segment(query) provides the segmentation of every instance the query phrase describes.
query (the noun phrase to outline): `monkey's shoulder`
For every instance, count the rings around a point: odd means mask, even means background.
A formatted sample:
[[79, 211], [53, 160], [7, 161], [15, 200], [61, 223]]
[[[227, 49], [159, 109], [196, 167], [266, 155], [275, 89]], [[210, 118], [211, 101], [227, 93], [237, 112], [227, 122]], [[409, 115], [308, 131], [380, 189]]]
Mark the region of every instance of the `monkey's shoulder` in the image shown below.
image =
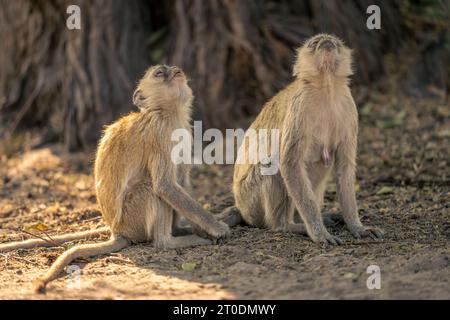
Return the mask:
[[139, 117], [140, 116], [138, 112], [132, 112], [128, 114], [121, 117], [112, 123], [104, 127], [104, 135], [118, 133], [127, 131], [128, 130], [136, 123]]
[[288, 110], [293, 98], [300, 91], [299, 82], [295, 81], [280, 91], [273, 97], [269, 101], [264, 104], [260, 113], [255, 120], [251, 127], [256, 129], [259, 128], [271, 129], [272, 128], [280, 128], [284, 120]]
[[146, 120], [140, 112], [134, 112], [124, 116], [105, 128], [103, 135], [99, 143], [97, 151], [97, 160], [102, 159], [114, 159], [120, 157], [130, 158], [130, 155], [137, 156], [141, 155], [142, 149], [150, 147], [151, 142], [158, 134], [157, 129], [153, 130], [150, 129], [156, 125], [153, 125]]

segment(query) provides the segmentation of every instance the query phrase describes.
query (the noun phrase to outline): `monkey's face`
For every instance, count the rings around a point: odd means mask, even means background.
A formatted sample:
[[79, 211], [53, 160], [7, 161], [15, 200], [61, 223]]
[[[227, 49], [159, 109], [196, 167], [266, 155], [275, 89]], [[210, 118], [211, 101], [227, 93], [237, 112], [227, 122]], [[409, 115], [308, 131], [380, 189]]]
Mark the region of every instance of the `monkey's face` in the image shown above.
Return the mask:
[[153, 67], [146, 72], [145, 78], [147, 78], [152, 82], [170, 86], [175, 85], [186, 85], [186, 78], [183, 72], [179, 67], [173, 66], [160, 65]]
[[175, 66], [158, 65], [149, 68], [144, 76], [141, 80], [133, 96], [133, 103], [137, 106], [142, 109], [155, 104], [172, 104], [176, 105], [180, 104], [184, 104], [188, 102], [192, 99], [192, 92], [189, 86], [188, 86], [186, 77], [183, 71], [179, 68]]
[[307, 75], [315, 75], [328, 73], [340, 76], [348, 76], [352, 74], [351, 61], [351, 50], [338, 38], [332, 35], [324, 34], [319, 34], [307, 40], [303, 46], [298, 51], [297, 63], [294, 68], [294, 76], [304, 73]]

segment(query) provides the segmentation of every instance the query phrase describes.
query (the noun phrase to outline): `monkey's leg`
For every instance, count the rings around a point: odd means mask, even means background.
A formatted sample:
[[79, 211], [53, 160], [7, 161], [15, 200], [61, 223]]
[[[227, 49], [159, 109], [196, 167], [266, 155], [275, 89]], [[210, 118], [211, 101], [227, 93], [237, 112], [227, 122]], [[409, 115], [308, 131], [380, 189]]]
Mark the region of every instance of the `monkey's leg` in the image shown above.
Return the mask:
[[156, 195], [190, 222], [207, 233], [210, 237], [217, 238], [221, 238], [226, 236], [230, 233], [229, 228], [225, 223], [218, 221], [188, 194], [178, 183], [174, 183], [170, 177], [164, 176], [160, 173], [172, 170], [173, 165], [170, 159], [159, 159], [159, 161], [150, 168], [151, 174], [154, 178], [153, 185], [153, 189]]
[[167, 237], [162, 241], [155, 243], [155, 246], [160, 248], [167, 249], [174, 249], [179, 248], [192, 247], [204, 245], [209, 245], [213, 243], [212, 241], [208, 239], [202, 238], [196, 235], [185, 235], [187, 236], [182, 236], [172, 237], [174, 236]]
[[224, 221], [230, 220], [230, 223], [237, 222], [241, 223], [243, 221], [249, 225], [261, 228], [269, 228], [273, 230], [304, 234], [305, 230], [304, 225], [300, 223], [293, 223], [293, 207], [291, 202], [288, 198], [285, 190], [282, 185], [281, 177], [279, 175], [269, 176], [263, 176], [259, 174], [260, 172], [258, 166], [254, 166], [248, 174], [244, 181], [234, 189], [236, 206], [240, 214], [236, 219], [236, 212], [233, 213], [233, 207], [229, 208], [231, 212], [224, 211], [218, 219], [224, 218]]
[[123, 236], [129, 239], [135, 243], [152, 241], [153, 233], [154, 229], [160, 227], [155, 224], [155, 213], [163, 209], [170, 208], [161, 201], [153, 192], [149, 182], [140, 182], [128, 188], [130, 189], [125, 196], [122, 208], [122, 222], [117, 227], [114, 232]]
[[[174, 209], [174, 214], [172, 230], [172, 234], [174, 237], [178, 237], [195, 234], [206, 238], [207, 236], [206, 232], [190, 224], [188, 220], [175, 210]], [[177, 166], [177, 180], [180, 186], [182, 186], [188, 193], [191, 189], [190, 176], [190, 166], [181, 164]]]
[[[323, 207], [324, 197], [327, 183], [332, 170], [332, 168], [327, 168], [320, 162], [310, 166], [309, 176], [316, 201], [319, 210]], [[326, 213], [322, 214], [322, 218], [323, 222], [326, 227], [335, 225], [343, 222], [343, 217], [339, 214]], [[296, 209], [295, 215], [296, 221], [301, 221], [301, 217]]]
[[289, 193], [305, 224], [308, 234], [313, 241], [325, 244], [339, 245], [343, 243], [343, 241], [337, 237], [330, 234], [326, 228], [323, 222], [321, 213], [315, 201], [315, 196], [310, 183], [304, 164], [287, 161], [281, 165], [282, 176]]
[[[187, 219], [183, 218], [181, 214], [174, 210], [174, 215], [172, 233], [175, 236], [180, 236], [193, 234], [192, 227]], [[177, 178], [178, 184], [184, 188], [189, 194], [191, 190], [190, 175], [190, 166], [183, 164], [177, 165]]]
[[327, 183], [331, 172], [331, 168], [328, 168], [323, 165], [321, 161], [313, 164], [308, 167], [308, 176], [311, 183], [312, 190], [313, 190], [317, 207], [321, 210], [324, 200], [324, 196]]
[[240, 212], [241, 219], [248, 225], [261, 228], [265, 227], [264, 220], [264, 211], [262, 205], [260, 187], [260, 178], [255, 174], [255, 170], [252, 168], [245, 179], [238, 184], [234, 184], [234, 190], [235, 204]]
[[189, 247], [212, 244], [212, 241], [200, 237], [196, 235], [173, 236], [173, 220], [174, 212], [172, 208], [165, 203], [160, 200], [158, 200], [162, 202], [158, 205], [159, 209], [157, 212], [152, 213], [155, 214], [153, 231], [153, 235], [154, 245], [159, 248], [170, 249]]
[[308, 150], [311, 144], [309, 141], [309, 136], [305, 130], [308, 126], [304, 124], [304, 119], [295, 115], [302, 114], [301, 104], [293, 104], [286, 114], [282, 136], [280, 155], [280, 171], [282, 179], [290, 197], [298, 210], [305, 224], [308, 234], [313, 241], [317, 243], [337, 245], [343, 243], [341, 239], [330, 234], [324, 225], [319, 207], [317, 205], [315, 197], [308, 174], [307, 167], [307, 160]]
[[355, 177], [356, 141], [353, 141], [353, 143], [347, 142], [340, 145], [337, 150], [336, 164], [336, 181], [338, 198], [341, 205], [344, 220], [348, 228], [355, 238], [368, 237], [375, 239], [383, 238], [384, 234], [381, 229], [374, 227], [367, 227], [362, 224], [359, 217], [354, 187]]
[[[226, 208], [223, 212], [215, 215], [215, 218], [219, 221], [223, 222], [231, 227], [242, 224], [243, 220], [238, 208], [234, 206]], [[206, 232], [194, 226], [180, 226], [176, 224], [174, 218], [174, 225], [172, 231], [172, 235], [175, 237], [190, 235], [194, 234], [199, 236], [203, 238], [207, 238]]]
[[[240, 225], [244, 223], [240, 212], [238, 208], [234, 206], [227, 208], [222, 212], [213, 216], [218, 220], [226, 223], [229, 227], [233, 227], [237, 225]], [[176, 219], [174, 218], [174, 223], [172, 233], [172, 235], [176, 237], [194, 234], [198, 235], [206, 239], [207, 234], [201, 230], [197, 228], [190, 226], [181, 226], [175, 222]], [[177, 217], [176, 213], [175, 217]]]
[[276, 175], [272, 176], [263, 176], [261, 184], [261, 193], [262, 203], [265, 214], [265, 225], [272, 230], [277, 231], [296, 233], [306, 235], [307, 231], [305, 225], [302, 223], [294, 223], [293, 219], [295, 208], [284, 186], [280, 175]]
[[152, 240], [156, 247], [165, 248], [176, 248], [210, 244], [213, 242], [196, 236], [189, 236], [173, 237], [172, 232], [175, 212], [173, 208], [154, 194], [150, 184], [147, 182], [141, 182], [132, 187], [125, 197], [123, 208], [123, 221], [118, 232], [134, 242], [144, 242]]
[[227, 236], [229, 233], [229, 227], [224, 223], [216, 220], [211, 214], [206, 211], [194, 200], [178, 185], [172, 185], [170, 182], [156, 187], [157, 194], [160, 198], [164, 199], [165, 203], [169, 205], [179, 213], [180, 213], [193, 225], [197, 228], [205, 232], [209, 236], [213, 238], [221, 238]]
[[145, 206], [146, 211], [145, 214], [145, 220], [147, 224], [147, 233], [153, 241], [155, 247], [169, 249], [188, 247], [211, 244], [211, 241], [195, 235], [173, 236], [173, 227], [175, 212], [173, 208], [155, 195], [150, 190], [144, 201], [149, 204]]

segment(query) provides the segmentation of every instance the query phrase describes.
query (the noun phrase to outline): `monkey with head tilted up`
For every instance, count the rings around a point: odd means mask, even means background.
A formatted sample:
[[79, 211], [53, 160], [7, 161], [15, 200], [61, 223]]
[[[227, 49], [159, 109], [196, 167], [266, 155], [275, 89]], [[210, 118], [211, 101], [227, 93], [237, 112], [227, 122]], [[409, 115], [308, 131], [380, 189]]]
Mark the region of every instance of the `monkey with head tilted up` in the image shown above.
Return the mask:
[[[384, 233], [378, 228], [364, 226], [359, 219], [354, 189], [358, 125], [357, 110], [349, 86], [349, 78], [352, 73], [351, 58], [351, 50], [339, 39], [332, 35], [320, 34], [311, 38], [299, 49], [293, 72], [295, 80], [266, 104], [250, 128], [255, 129], [278, 129], [280, 133], [279, 172], [273, 175], [261, 175], [260, 164], [252, 164], [244, 157], [248, 153], [248, 146], [244, 141], [238, 152], [238, 158], [243, 157], [244, 161], [235, 165], [233, 188], [236, 205], [240, 212], [240, 217], [249, 225], [283, 231], [306, 234], [315, 242], [336, 245], [343, 241], [327, 231], [321, 211], [327, 181], [334, 168], [336, 175], [337, 192], [342, 210], [343, 218], [350, 232], [357, 238], [363, 237], [382, 238]], [[298, 221], [297, 212], [301, 217], [302, 223]], [[233, 219], [235, 224], [240, 219]]]
[[[203, 209], [185, 190], [189, 185], [189, 166], [185, 164], [175, 164], [171, 158], [171, 133], [177, 129], [185, 129], [191, 132], [190, 118], [193, 95], [183, 71], [176, 67], [160, 65], [149, 68], [141, 80], [133, 96], [133, 102], [141, 110], [123, 117], [105, 129], [104, 134], [98, 146], [95, 163], [95, 183], [97, 198], [104, 221], [108, 224], [108, 228], [54, 237], [52, 243], [57, 245], [66, 242], [110, 231], [111, 239], [101, 243], [77, 245], [63, 253], [53, 264], [46, 274], [34, 281], [34, 289], [38, 292], [44, 292], [47, 284], [58, 276], [67, 265], [76, 258], [104, 254], [120, 250], [134, 243], [153, 241], [155, 246], [163, 248], [177, 248], [210, 244], [212, 239], [218, 239], [229, 235], [229, 228], [225, 223], [217, 221], [214, 217]], [[29, 240], [27, 241], [0, 245], [0, 252], [23, 248], [52, 245], [42, 240]], [[192, 224], [192, 228], [179, 226], [178, 222], [182, 216]], [[209, 240], [192, 233], [193, 228], [198, 234], [206, 235]]]

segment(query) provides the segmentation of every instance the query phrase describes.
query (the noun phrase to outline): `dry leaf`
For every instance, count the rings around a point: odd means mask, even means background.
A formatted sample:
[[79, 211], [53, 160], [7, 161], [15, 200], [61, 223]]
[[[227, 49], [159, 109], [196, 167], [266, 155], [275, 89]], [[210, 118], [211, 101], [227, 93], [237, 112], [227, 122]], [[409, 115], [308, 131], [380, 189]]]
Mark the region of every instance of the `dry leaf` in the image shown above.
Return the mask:
[[42, 232], [48, 230], [48, 226], [40, 222], [32, 224], [26, 226], [24, 229], [27, 232], [39, 231]]

